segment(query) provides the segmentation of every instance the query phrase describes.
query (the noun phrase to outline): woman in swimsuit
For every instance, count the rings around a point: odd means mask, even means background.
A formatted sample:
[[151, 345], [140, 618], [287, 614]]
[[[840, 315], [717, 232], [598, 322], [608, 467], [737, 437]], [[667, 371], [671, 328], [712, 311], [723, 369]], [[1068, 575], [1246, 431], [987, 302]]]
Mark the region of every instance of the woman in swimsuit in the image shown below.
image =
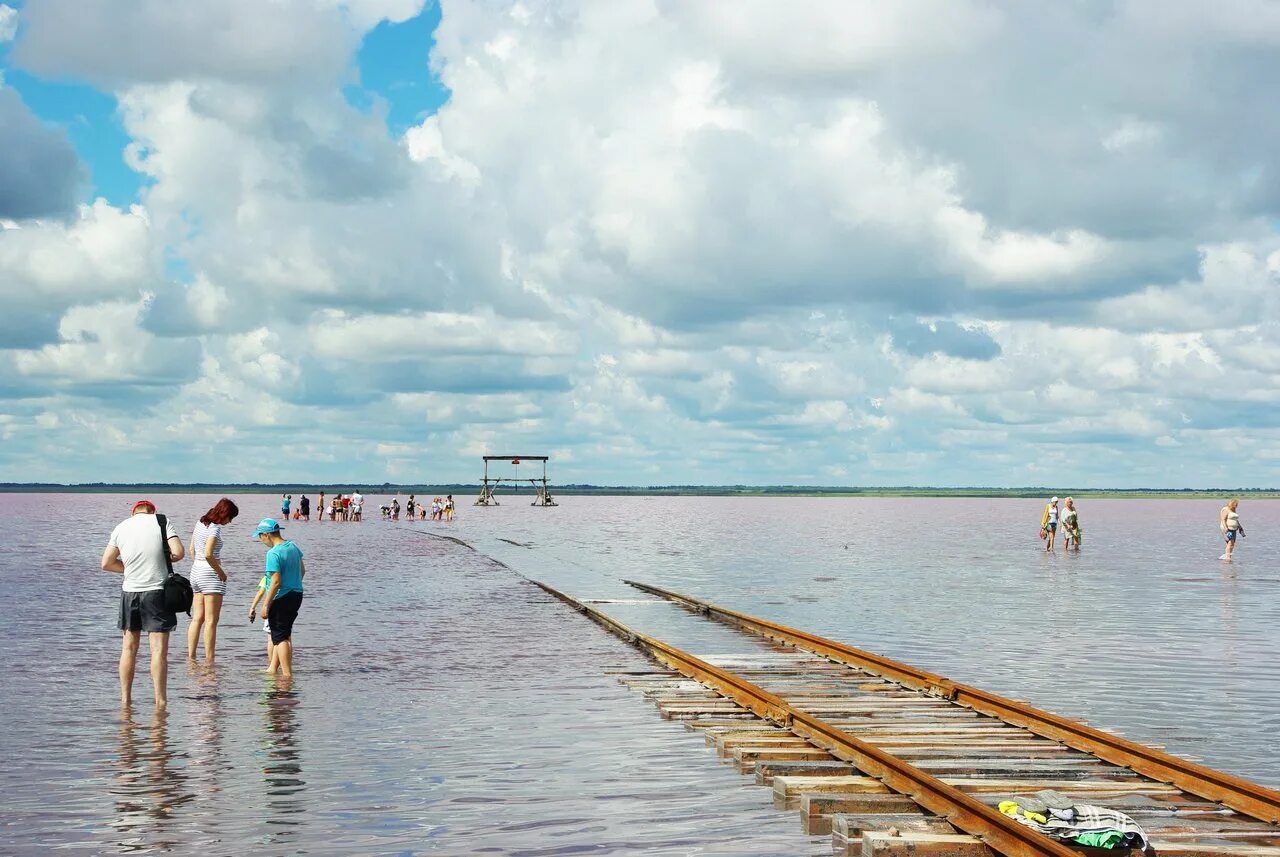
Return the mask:
[[1220, 528], [1225, 540], [1225, 553], [1219, 558], [1231, 562], [1238, 535], [1243, 537], [1245, 534], [1237, 512], [1239, 503], [1238, 499], [1233, 499], [1220, 510]]

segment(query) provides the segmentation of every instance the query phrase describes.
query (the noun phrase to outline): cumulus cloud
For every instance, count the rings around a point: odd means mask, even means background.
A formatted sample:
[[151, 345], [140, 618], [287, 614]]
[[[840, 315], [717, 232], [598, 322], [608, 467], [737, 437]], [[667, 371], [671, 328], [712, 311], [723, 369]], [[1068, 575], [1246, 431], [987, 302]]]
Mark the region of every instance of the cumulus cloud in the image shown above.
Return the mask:
[[319, 76], [331, 81], [343, 73], [359, 34], [344, 21], [339, 5], [292, 0], [262, 3], [245, 0], [185, 3], [180, 14], [165, 0], [42, 0], [28, 4], [23, 13], [24, 35], [13, 51], [16, 61], [33, 72], [50, 76], [83, 78], [110, 87], [197, 77], [252, 81], [271, 80], [297, 83]]
[[[1280, 126], [1261, 81], [1280, 73], [1273, 12], [1252, 0], [1204, 9], [1131, 0], [1109, 7], [962, 2], [692, 4], [650, 0], [445, 3], [429, 61], [450, 99], [397, 140], [387, 129], [388, 93], [353, 106], [357, 47], [372, 27], [418, 14], [422, 0], [190, 1], [181, 16], [157, 0], [43, 0], [26, 4], [12, 60], [34, 74], [92, 82], [117, 97], [130, 165], [148, 179], [135, 206], [76, 205], [78, 160], [38, 169], [0, 160], [0, 273], [7, 307], [0, 319], [0, 429], [9, 448], [35, 453], [31, 478], [296, 478], [474, 478], [468, 456], [509, 448], [553, 449], [569, 481], [640, 482], [736, 481], [1026, 484], [1052, 478], [1093, 484], [1168, 482], [1174, 456], [1179, 480], [1271, 483], [1280, 474], [1277, 142]], [[0, 88], [0, 137], [21, 135], [29, 154], [71, 150]], [[127, 453], [130, 433], [160, 413], [167, 425], [152, 452]], [[256, 451], [269, 451], [283, 472], [260, 473]], [[48, 442], [87, 451], [56, 459]], [[110, 474], [89, 453], [110, 449]], [[17, 19], [0, 7], [0, 35]]]
[[0, 4], [0, 43], [11, 41], [14, 37], [16, 33], [18, 24], [18, 13], [16, 9], [6, 4]]
[[936, 352], [963, 358], [987, 360], [998, 356], [1001, 352], [999, 344], [979, 326], [966, 326], [946, 319], [924, 322], [908, 318], [894, 318], [888, 323], [894, 346], [909, 354], [920, 356]]
[[[198, 370], [199, 348], [193, 343], [159, 340], [143, 331], [138, 321], [146, 309], [147, 300], [134, 302], [112, 302], [74, 307], [66, 312], [58, 327], [59, 342], [31, 350], [18, 350], [11, 353], [12, 369], [17, 375], [58, 390], [77, 392], [126, 404], [131, 393], [144, 393], [150, 397], [168, 394], [171, 386], [193, 377]], [[160, 388], [159, 392], [144, 388]]]
[[[64, 132], [47, 126], [38, 119], [12, 88], [4, 86], [0, 78], [0, 219], [19, 220], [40, 217], [61, 216], [73, 210], [85, 176], [81, 163]], [[5, 31], [4, 15], [0, 12], [0, 36]]]

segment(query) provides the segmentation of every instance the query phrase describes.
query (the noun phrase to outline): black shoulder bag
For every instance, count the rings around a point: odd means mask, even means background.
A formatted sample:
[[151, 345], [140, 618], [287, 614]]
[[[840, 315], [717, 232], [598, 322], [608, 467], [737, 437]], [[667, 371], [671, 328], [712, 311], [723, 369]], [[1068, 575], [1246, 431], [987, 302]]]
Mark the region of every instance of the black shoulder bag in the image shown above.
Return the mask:
[[169, 573], [165, 581], [163, 590], [166, 609], [175, 612], [186, 612], [189, 616], [194, 595], [190, 580], [174, 571], [168, 543], [167, 530], [167, 521], [164, 515], [156, 515], [161, 534], [162, 542], [162, 552]]

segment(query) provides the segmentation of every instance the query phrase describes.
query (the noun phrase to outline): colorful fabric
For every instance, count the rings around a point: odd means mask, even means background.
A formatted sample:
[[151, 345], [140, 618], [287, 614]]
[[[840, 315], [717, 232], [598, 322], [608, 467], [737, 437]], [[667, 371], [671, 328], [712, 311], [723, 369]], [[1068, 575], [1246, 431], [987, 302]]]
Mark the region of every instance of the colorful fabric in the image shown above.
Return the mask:
[[1110, 849], [1115, 847], [1125, 840], [1125, 834], [1118, 830], [1109, 830], [1098, 832], [1088, 832], [1075, 837], [1074, 842], [1081, 845], [1099, 848]]
[[1022, 824], [1054, 838], [1067, 841], [1077, 841], [1078, 837], [1087, 834], [1116, 833], [1128, 847], [1148, 848], [1148, 842], [1145, 830], [1126, 814], [1112, 809], [1086, 804], [1074, 804], [1075, 819], [1070, 821], [1055, 817], [1042, 821], [1028, 817], [1016, 801], [1002, 801], [998, 806], [999, 810]]

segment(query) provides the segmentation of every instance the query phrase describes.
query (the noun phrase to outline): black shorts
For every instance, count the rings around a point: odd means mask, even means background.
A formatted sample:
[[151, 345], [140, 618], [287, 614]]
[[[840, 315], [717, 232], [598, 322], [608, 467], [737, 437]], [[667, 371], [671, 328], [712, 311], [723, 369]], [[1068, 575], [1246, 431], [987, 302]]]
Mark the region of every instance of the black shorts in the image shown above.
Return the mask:
[[173, 631], [178, 623], [176, 613], [166, 608], [164, 590], [153, 590], [141, 592], [122, 591], [121, 595], [118, 626], [121, 631], [144, 631], [152, 633]]
[[278, 596], [272, 601], [267, 619], [269, 623], [272, 642], [277, 644], [291, 639], [292, 629], [302, 601], [303, 592], [292, 591]]

